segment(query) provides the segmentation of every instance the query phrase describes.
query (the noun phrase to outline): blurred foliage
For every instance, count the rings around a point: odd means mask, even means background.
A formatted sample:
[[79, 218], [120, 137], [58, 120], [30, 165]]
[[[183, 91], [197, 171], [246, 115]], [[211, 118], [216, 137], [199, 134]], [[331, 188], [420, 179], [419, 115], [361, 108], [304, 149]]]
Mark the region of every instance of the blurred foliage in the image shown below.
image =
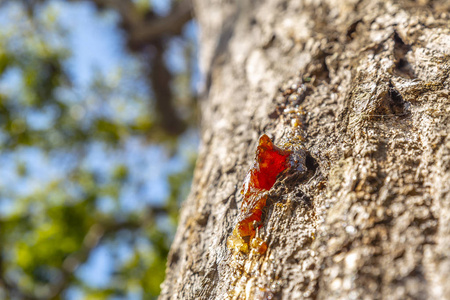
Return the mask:
[[[76, 87], [70, 63], [74, 50], [69, 47], [70, 29], [62, 25], [58, 17], [57, 1], [42, 1], [32, 7], [26, 5], [27, 1], [10, 1], [0, 4], [0, 277], [0, 299], [154, 299], [159, 293], [170, 243], [173, 237], [180, 203], [189, 190], [195, 156], [196, 133], [194, 124], [180, 137], [168, 136], [154, 124], [156, 115], [151, 97], [151, 90], [142, 79], [146, 74], [138, 59], [127, 53], [128, 69], [119, 67], [109, 74], [97, 72], [86, 88]], [[186, 69], [174, 74], [173, 86], [180, 101], [191, 98], [190, 70]], [[141, 10], [151, 9], [151, 1], [135, 1]], [[192, 51], [193, 44], [180, 38], [182, 50]], [[183, 110], [193, 110], [191, 101], [181, 105]], [[99, 263], [106, 271], [98, 270]]]

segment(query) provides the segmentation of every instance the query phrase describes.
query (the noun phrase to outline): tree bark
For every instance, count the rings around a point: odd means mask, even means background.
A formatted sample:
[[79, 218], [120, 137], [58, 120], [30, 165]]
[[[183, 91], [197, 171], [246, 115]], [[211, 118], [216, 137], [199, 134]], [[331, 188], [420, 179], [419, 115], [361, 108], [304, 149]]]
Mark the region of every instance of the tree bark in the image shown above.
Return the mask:
[[[161, 299], [450, 299], [450, 103], [449, 98], [450, 46], [449, 5], [447, 1], [379, 1], [375, 0], [315, 1], [241, 1], [197, 0], [196, 13], [201, 29], [201, 65], [206, 75], [205, 98], [202, 102], [202, 140], [191, 193], [182, 208], [179, 227], [169, 255], [166, 280], [162, 286]], [[291, 134], [294, 118], [300, 118], [306, 140], [297, 142], [305, 147], [308, 172], [289, 184], [270, 202], [259, 235], [269, 244], [265, 255], [234, 253], [227, 248], [226, 242], [236, 223], [242, 201], [241, 188], [246, 173], [252, 164], [259, 135], [269, 134], [278, 145]]]

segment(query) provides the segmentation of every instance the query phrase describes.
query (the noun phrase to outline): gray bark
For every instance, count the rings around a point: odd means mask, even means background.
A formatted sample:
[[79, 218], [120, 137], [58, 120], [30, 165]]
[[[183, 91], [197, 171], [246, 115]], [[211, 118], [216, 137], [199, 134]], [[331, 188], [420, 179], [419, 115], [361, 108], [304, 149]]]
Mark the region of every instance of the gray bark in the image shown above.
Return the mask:
[[[449, 98], [450, 46], [449, 5], [447, 1], [379, 1], [375, 0], [345, 1], [285, 1], [279, 0], [243, 1], [197, 0], [196, 13], [201, 29], [201, 64], [206, 75], [205, 98], [202, 102], [202, 141], [191, 193], [182, 208], [179, 226], [169, 257], [166, 280], [162, 286], [161, 299], [450, 299], [450, 103]], [[263, 132], [271, 135], [277, 145], [290, 134], [292, 115], [300, 112], [306, 138], [307, 160], [308, 173], [287, 184], [270, 204], [260, 234], [269, 246], [265, 255], [233, 253], [226, 247], [226, 240], [233, 230], [242, 200], [240, 190], [247, 171], [252, 164], [258, 138]]]

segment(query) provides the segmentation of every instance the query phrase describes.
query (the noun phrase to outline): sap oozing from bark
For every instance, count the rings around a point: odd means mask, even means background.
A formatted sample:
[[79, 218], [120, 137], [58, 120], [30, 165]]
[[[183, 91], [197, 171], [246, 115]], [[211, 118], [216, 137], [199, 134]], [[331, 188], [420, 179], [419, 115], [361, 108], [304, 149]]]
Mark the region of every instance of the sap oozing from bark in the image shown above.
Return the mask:
[[266, 192], [270, 190], [276, 181], [278, 175], [285, 170], [290, 167], [289, 158], [292, 152], [288, 150], [281, 149], [275, 146], [267, 135], [262, 135], [259, 140], [259, 145], [257, 149], [255, 163], [248, 173], [244, 182], [242, 193], [244, 197], [237, 225], [233, 231], [233, 235], [228, 238], [227, 244], [228, 248], [247, 253], [249, 250], [249, 246], [257, 252], [261, 254], [265, 253], [267, 246], [263, 240], [255, 236], [256, 234], [256, 229], [262, 226], [262, 221], [263, 210], [266, 206], [267, 196]]

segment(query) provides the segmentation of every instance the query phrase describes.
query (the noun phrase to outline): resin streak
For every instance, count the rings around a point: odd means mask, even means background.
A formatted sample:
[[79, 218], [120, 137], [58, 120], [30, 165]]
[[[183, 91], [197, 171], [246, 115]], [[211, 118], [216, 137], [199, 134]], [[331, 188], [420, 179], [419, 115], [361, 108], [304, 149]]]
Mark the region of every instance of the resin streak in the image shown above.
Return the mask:
[[263, 210], [266, 206], [267, 196], [265, 192], [270, 190], [276, 181], [279, 174], [290, 167], [289, 159], [291, 151], [281, 149], [275, 146], [267, 135], [262, 135], [259, 140], [259, 144], [256, 153], [255, 163], [248, 173], [244, 182], [242, 193], [244, 197], [237, 225], [233, 231], [233, 235], [229, 237], [227, 244], [229, 248], [246, 253], [249, 251], [249, 246], [257, 252], [261, 254], [265, 253], [267, 246], [260, 238], [256, 237], [256, 229], [262, 227], [262, 220]]

